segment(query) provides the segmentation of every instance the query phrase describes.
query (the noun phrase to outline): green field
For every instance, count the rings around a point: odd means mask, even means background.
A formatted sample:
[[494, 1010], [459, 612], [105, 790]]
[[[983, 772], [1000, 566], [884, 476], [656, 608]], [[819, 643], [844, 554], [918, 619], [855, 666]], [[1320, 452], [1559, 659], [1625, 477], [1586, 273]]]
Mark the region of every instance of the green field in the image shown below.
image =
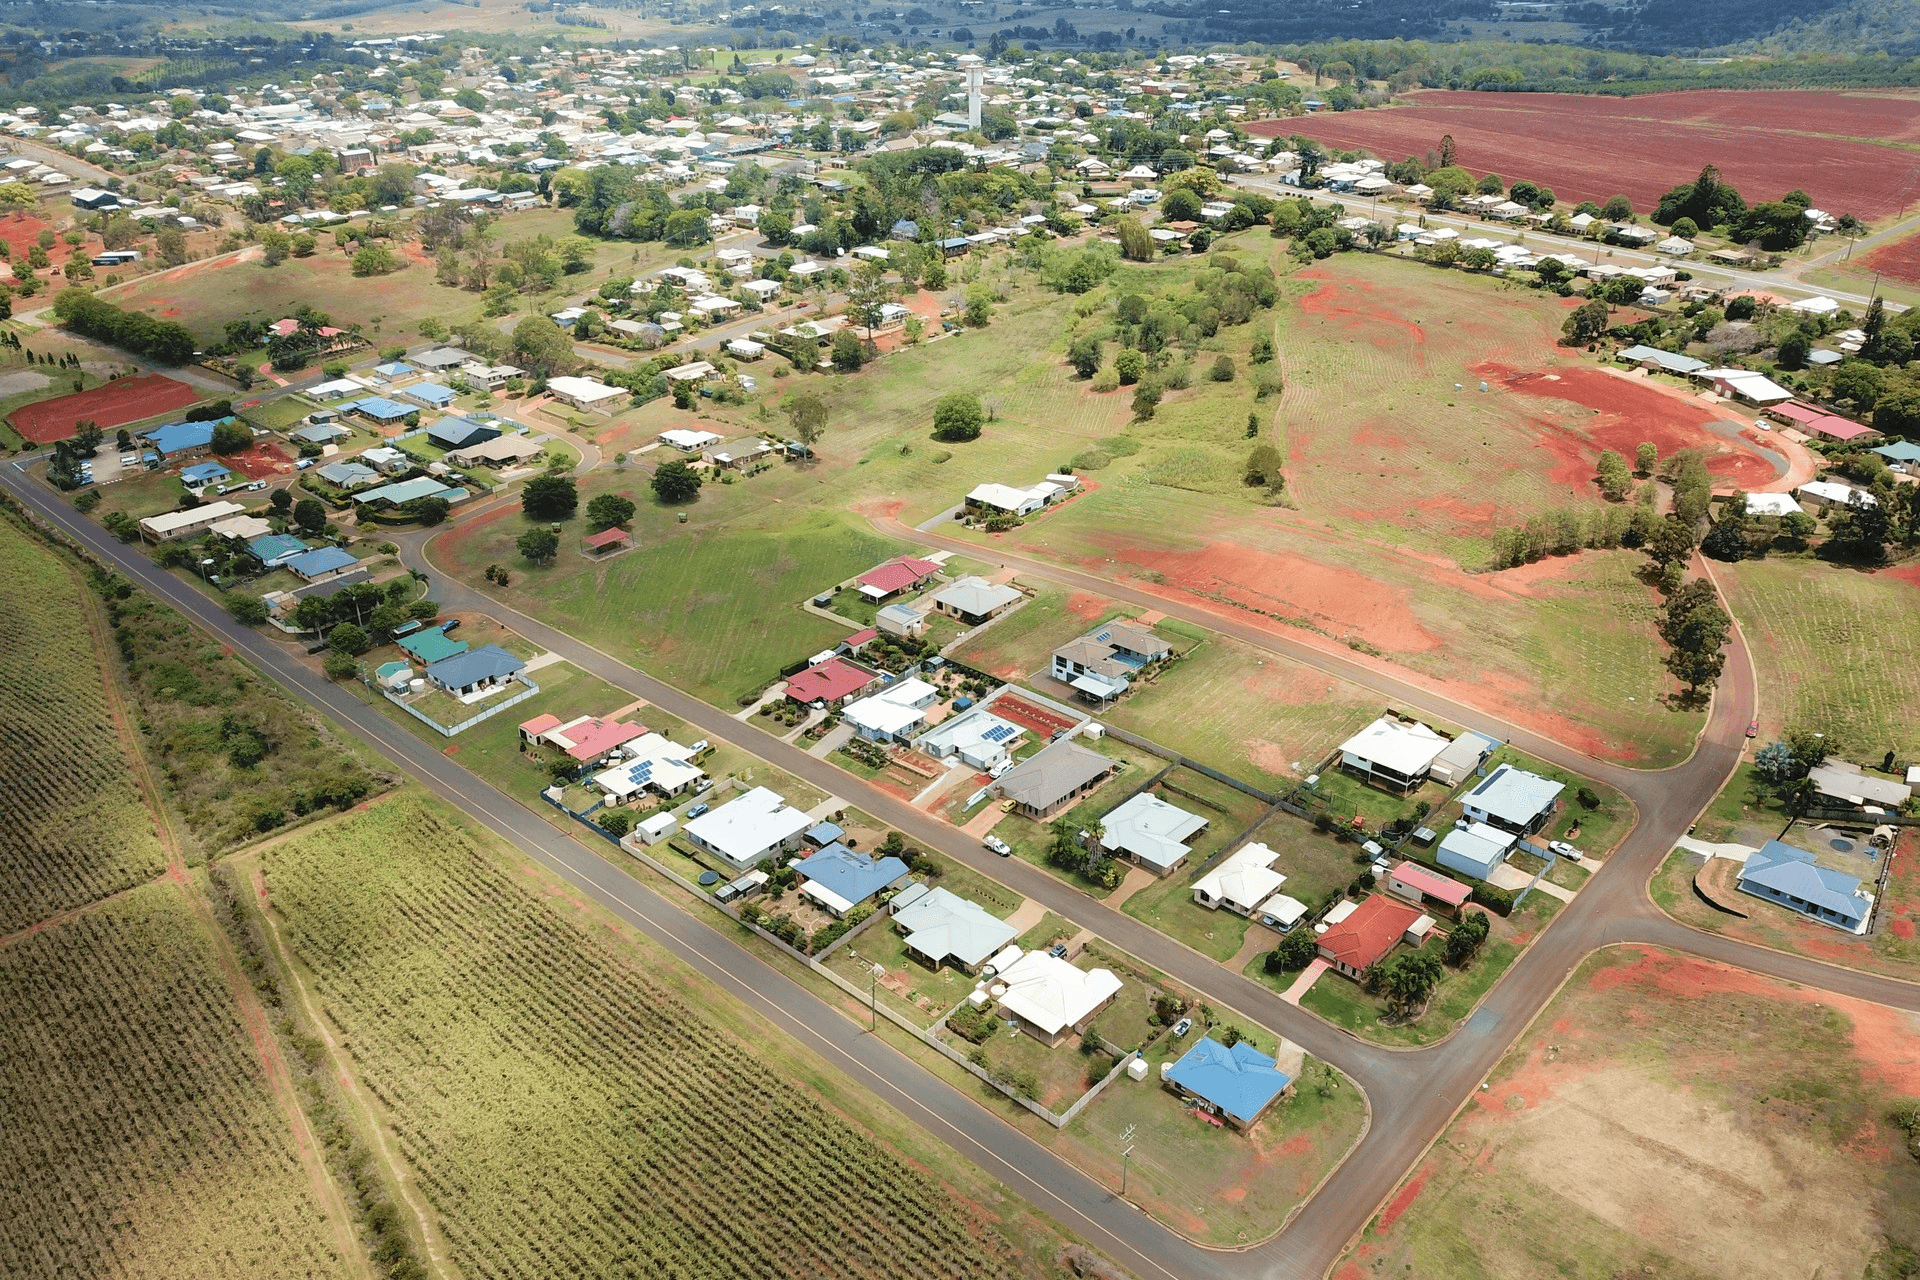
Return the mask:
[[1860, 764], [1877, 764], [1887, 749], [1903, 760], [1920, 759], [1920, 668], [1909, 657], [1920, 649], [1920, 591], [1909, 570], [1867, 573], [1810, 559], [1766, 559], [1715, 568], [1747, 640], [1759, 675], [1762, 725], [1769, 737], [1791, 727], [1824, 731], [1835, 754], [1848, 753]]
[[0, 843], [0, 936], [48, 917], [156, 877], [166, 860], [153, 821], [132, 775], [130, 725], [118, 724], [104, 684], [102, 660], [90, 628], [97, 607], [66, 559], [9, 518], [0, 518], [0, 688], [4, 688], [7, 729], [0, 733], [0, 811], [8, 814], [9, 837]]
[[[340, 1033], [352, 1043], [354, 1068], [398, 1118], [399, 1145], [432, 1203], [456, 1265], [466, 1274], [677, 1273], [966, 1276], [1045, 1272], [1051, 1259], [1022, 1257], [994, 1225], [993, 1207], [960, 1197], [832, 1108], [814, 1091], [838, 1089], [837, 1078], [756, 1019], [743, 1018], [645, 945], [630, 946], [549, 896], [551, 889], [432, 801], [406, 796], [267, 848], [260, 858], [283, 930]], [[964, 1185], [973, 1175], [952, 1157], [913, 1151]]]
[[0, 1093], [9, 1099], [0, 1147], [0, 1271], [13, 1278], [68, 1276], [322, 1278], [367, 1276], [365, 1260], [341, 1257], [342, 1231], [326, 1218], [220, 968], [213, 937], [188, 904], [187, 890], [171, 883], [149, 885], [0, 949]]

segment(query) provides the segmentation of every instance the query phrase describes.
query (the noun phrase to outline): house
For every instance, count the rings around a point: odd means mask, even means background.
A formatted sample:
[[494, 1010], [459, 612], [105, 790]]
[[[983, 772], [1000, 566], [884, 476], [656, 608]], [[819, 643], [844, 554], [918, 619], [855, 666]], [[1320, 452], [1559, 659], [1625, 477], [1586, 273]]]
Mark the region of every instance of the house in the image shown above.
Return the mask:
[[[628, 838], [642, 846], [650, 846], [663, 842], [680, 829], [677, 815], [669, 810], [661, 809], [640, 819], [635, 825]], [[764, 873], [748, 873], [752, 875], [760, 875], [764, 885]]]
[[921, 736], [914, 744], [919, 750], [937, 760], [956, 755], [962, 763], [979, 772], [988, 772], [1008, 762], [1026, 731], [983, 708], [974, 708], [960, 715], [952, 717]]
[[810, 849], [823, 848], [832, 843], [843, 840], [845, 833], [843, 829], [835, 823], [822, 821], [803, 833], [803, 844]]
[[513, 378], [523, 376], [525, 370], [509, 365], [492, 365], [470, 360], [459, 367], [459, 375], [469, 386], [476, 386], [489, 391], [497, 390]]
[[724, 438], [720, 435], [711, 431], [692, 429], [670, 429], [659, 433], [658, 437], [660, 441], [684, 453], [697, 452], [710, 445], [717, 444]]
[[1385, 891], [1417, 907], [1442, 906], [1448, 914], [1456, 914], [1471, 895], [1471, 889], [1467, 886], [1412, 862], [1403, 860], [1387, 872]]
[[210, 421], [163, 424], [137, 433], [161, 459], [170, 461], [204, 452], [211, 448], [216, 423]]
[[1760, 407], [1777, 404], [1792, 399], [1794, 394], [1761, 374], [1735, 369], [1703, 369], [1692, 374], [1695, 378], [1710, 383], [1718, 394]]
[[1743, 892], [1772, 901], [1809, 917], [1856, 934], [1865, 932], [1875, 899], [1863, 890], [1859, 878], [1816, 865], [1813, 853], [1774, 840], [1748, 856], [1737, 879], [1737, 887]]
[[1341, 767], [1383, 789], [1402, 794], [1415, 790], [1427, 780], [1434, 762], [1451, 744], [1449, 739], [1422, 723], [1405, 721], [1383, 715], [1341, 745]]
[[438, 373], [445, 373], [459, 368], [475, 360], [471, 353], [456, 347], [436, 347], [411, 356], [410, 360], [413, 365]]
[[144, 539], [155, 542], [173, 541], [203, 532], [222, 520], [243, 513], [245, 509], [241, 504], [229, 501], [220, 501], [191, 508], [174, 510], [143, 518], [138, 522]]
[[269, 535], [274, 531], [272, 521], [256, 516], [243, 514], [220, 521], [211, 527], [210, 532], [216, 536], [243, 542]]
[[609, 386], [592, 378], [564, 375], [548, 379], [547, 388], [554, 398], [578, 408], [589, 410], [609, 410], [618, 399], [627, 393], [620, 388]]
[[1558, 808], [1558, 798], [1566, 785], [1537, 775], [1509, 763], [1503, 763], [1463, 797], [1461, 802], [1465, 816], [1473, 822], [1489, 824], [1523, 836], [1530, 835], [1544, 827]]
[[1836, 482], [1826, 481], [1811, 481], [1800, 486], [1795, 492], [1801, 502], [1817, 511], [1822, 511], [1834, 507], [1846, 507], [1871, 508], [1878, 505], [1877, 499], [1869, 492]]
[[894, 928], [903, 935], [903, 945], [908, 954], [934, 970], [946, 964], [972, 975], [984, 962], [1011, 942], [1019, 930], [972, 901], [959, 897], [942, 887], [930, 888], [917, 882], [904, 888], [891, 902]]
[[452, 389], [437, 383], [423, 382], [404, 389], [400, 394], [429, 408], [443, 409], [454, 401], [456, 393]]
[[228, 468], [217, 462], [207, 462], [183, 467], [179, 473], [179, 478], [188, 489], [197, 490], [223, 481], [233, 474]]
[[996, 984], [1003, 984], [1007, 990], [999, 998], [999, 1009], [1017, 1023], [1021, 1030], [1051, 1047], [1080, 1032], [1115, 1000], [1123, 985], [1109, 969], [1080, 970], [1062, 958], [1037, 950], [1025, 952], [996, 974]]
[[1162, 1080], [1170, 1089], [1241, 1131], [1250, 1128], [1274, 1103], [1287, 1095], [1293, 1086], [1290, 1077], [1276, 1068], [1275, 1061], [1241, 1040], [1227, 1047], [1203, 1035], [1177, 1062], [1163, 1064]]
[[920, 586], [937, 575], [941, 569], [940, 564], [910, 556], [901, 556], [866, 572], [858, 577], [858, 593], [867, 599], [876, 602], [885, 601], [895, 595]]
[[684, 832], [694, 846], [723, 860], [737, 870], [745, 870], [798, 846], [800, 835], [814, 824], [806, 814], [787, 805], [780, 795], [764, 787], [755, 787], [729, 802], [685, 823]]
[[[352, 434], [349, 429], [334, 422], [322, 421], [299, 428], [288, 433], [289, 440], [297, 444], [310, 444], [325, 445], [338, 439]], [[323, 409], [322, 413], [332, 413]]]
[[1830, 761], [1809, 770], [1808, 779], [1824, 807], [1855, 810], [1869, 814], [1898, 812], [1912, 796], [1912, 789], [1905, 784], [1892, 779], [1869, 776], [1856, 766], [1844, 762]]
[[485, 693], [511, 681], [526, 665], [521, 659], [498, 645], [488, 644], [444, 659], [427, 667], [424, 674], [430, 684], [464, 700]]
[[1207, 819], [1190, 813], [1148, 792], [1141, 792], [1131, 797], [1101, 818], [1101, 847], [1110, 855], [1131, 860], [1160, 876], [1168, 874], [1187, 856], [1191, 839], [1209, 825]]
[[1272, 867], [1279, 855], [1264, 843], [1254, 842], [1243, 846], [1195, 881], [1192, 887], [1194, 902], [1210, 910], [1226, 909], [1240, 915], [1251, 917], [1289, 878]]
[[389, 425], [403, 421], [409, 416], [420, 413], [419, 406], [401, 402], [384, 397], [375, 396], [362, 399], [344, 406], [343, 410], [355, 412], [381, 425]]
[[693, 362], [665, 370], [663, 376], [672, 382], [693, 383], [701, 382], [718, 372], [717, 368], [709, 362], [703, 360]]
[[756, 361], [763, 358], [767, 349], [765, 344], [746, 338], [735, 338], [728, 341], [725, 345], [726, 352], [737, 359], [745, 361]]
[[1354, 980], [1362, 979], [1367, 969], [1385, 957], [1423, 918], [1421, 911], [1381, 895], [1371, 895], [1321, 934], [1318, 943], [1319, 954], [1328, 961], [1331, 968]]
[[1789, 493], [1751, 493], [1746, 495], [1746, 510], [1748, 515], [1782, 517], [1795, 514], [1804, 514], [1802, 507]]
[[565, 722], [548, 713], [523, 723], [518, 728], [523, 743], [553, 746], [578, 761], [585, 762], [600, 758], [626, 743], [642, 737], [650, 731], [644, 725], [583, 715]]
[[1015, 810], [1028, 817], [1041, 820], [1049, 819], [1072, 801], [1096, 788], [1118, 768], [1116, 762], [1069, 739], [1064, 739], [1052, 744], [1004, 774], [994, 784], [995, 791], [1013, 803]]
[[682, 794], [706, 778], [704, 772], [690, 762], [697, 753], [694, 748], [675, 743], [658, 733], [648, 732], [623, 744], [618, 750], [620, 761], [595, 776], [593, 782], [608, 798], [609, 804], [624, 805], [648, 791], [669, 798]]
[[803, 705], [818, 705], [830, 709], [863, 692], [877, 681], [877, 675], [842, 658], [833, 657], [808, 668], [788, 679], [785, 697]]
[[413, 465], [412, 459], [404, 452], [391, 446], [379, 446], [365, 450], [356, 460], [365, 465], [370, 466], [383, 475], [394, 475], [407, 470]]
[[1481, 822], [1475, 822], [1464, 828], [1456, 827], [1449, 830], [1439, 843], [1436, 857], [1442, 866], [1477, 879], [1486, 880], [1514, 845], [1516, 839], [1511, 833]]
[[884, 606], [876, 612], [875, 629], [879, 632], [898, 637], [917, 637], [923, 634], [926, 628], [925, 617], [910, 604], [903, 602]]
[[1698, 359], [1648, 346], [1635, 344], [1616, 352], [1616, 359], [1626, 363], [1652, 368], [1683, 376], [1695, 373], [1708, 367], [1707, 363]]
[[499, 424], [457, 415], [451, 415], [440, 419], [427, 429], [428, 440], [433, 444], [449, 451], [470, 448], [501, 437], [502, 433]]
[[991, 482], [978, 485], [965, 496], [964, 505], [972, 511], [1024, 517], [1054, 503], [1079, 489], [1077, 477], [1061, 474], [1048, 476], [1042, 482], [1023, 489]]
[[431, 628], [395, 639], [396, 645], [409, 654], [419, 665], [428, 666], [453, 656], [467, 652], [469, 646], [467, 642], [451, 640], [440, 628]]
[[931, 605], [936, 612], [955, 618], [969, 626], [976, 626], [996, 616], [1024, 598], [1019, 590], [1007, 584], [993, 584], [974, 575], [958, 579], [932, 596]]
[[440, 497], [451, 503], [466, 500], [470, 491], [458, 485], [450, 485], [443, 479], [429, 475], [384, 485], [355, 494], [353, 499], [358, 506], [370, 506], [378, 502], [398, 506], [419, 498]]
[[796, 869], [801, 877], [800, 892], [838, 919], [874, 896], [906, 879], [909, 869], [901, 859], [891, 856], [877, 858], [850, 849], [837, 841], [820, 849], [799, 863]]
[[1837, 415], [1821, 413], [1803, 423], [1803, 429], [1822, 438], [1844, 443], [1881, 434], [1875, 428], [1848, 420]]
[[1883, 446], [1874, 447], [1871, 451], [1887, 460], [1890, 464], [1912, 468], [1920, 463], [1920, 445], [1904, 440], [1899, 440]]
[[878, 693], [848, 704], [843, 711], [843, 718], [861, 738], [880, 742], [907, 742], [926, 728], [926, 709], [939, 699], [939, 691], [934, 685], [912, 677], [890, 683]]
[[292, 556], [283, 563], [286, 568], [305, 581], [312, 582], [336, 577], [353, 569], [360, 564], [358, 559], [343, 549], [336, 547], [321, 547]]
[[1054, 678], [1069, 685], [1088, 700], [1104, 704], [1120, 696], [1129, 686], [1131, 679], [1152, 663], [1170, 657], [1171, 647], [1150, 628], [1128, 619], [1117, 619], [1058, 649], [1052, 653], [1051, 672]]
[[1430, 764], [1430, 777], [1451, 788], [1458, 785], [1482, 766], [1487, 758], [1502, 744], [1490, 736], [1472, 731], [1465, 731], [1452, 741]]
[[459, 466], [475, 466], [479, 465], [502, 466], [525, 462], [544, 456], [545, 446], [524, 434], [501, 435], [456, 449], [449, 450], [446, 457], [449, 462]]
[[582, 540], [583, 546], [596, 557], [613, 550], [625, 548], [631, 546], [631, 534], [626, 530], [614, 526], [586, 536]]
[[299, 538], [288, 535], [267, 534], [248, 541], [248, 550], [266, 568], [275, 568], [309, 549], [308, 544]]
[[377, 471], [356, 461], [343, 461], [315, 468], [314, 474], [320, 479], [341, 489], [351, 490], [377, 481], [381, 477]]

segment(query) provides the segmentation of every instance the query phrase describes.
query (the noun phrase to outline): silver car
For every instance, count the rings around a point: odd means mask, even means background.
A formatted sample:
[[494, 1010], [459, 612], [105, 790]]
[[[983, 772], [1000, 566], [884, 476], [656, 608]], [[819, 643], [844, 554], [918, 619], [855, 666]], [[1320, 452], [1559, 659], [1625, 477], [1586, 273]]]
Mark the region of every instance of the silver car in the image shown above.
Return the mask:
[[1563, 841], [1551, 841], [1548, 848], [1558, 856], [1564, 857], [1574, 862], [1580, 862], [1583, 858], [1582, 852], [1570, 844]]

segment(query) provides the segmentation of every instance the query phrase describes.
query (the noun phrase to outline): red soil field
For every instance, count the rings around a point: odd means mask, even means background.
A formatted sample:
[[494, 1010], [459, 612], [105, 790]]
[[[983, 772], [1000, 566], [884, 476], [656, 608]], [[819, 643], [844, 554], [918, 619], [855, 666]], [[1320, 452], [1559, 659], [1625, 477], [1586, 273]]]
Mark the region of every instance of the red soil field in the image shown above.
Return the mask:
[[991, 704], [989, 710], [994, 714], [1044, 737], [1048, 737], [1074, 726], [1072, 720], [1013, 696], [1004, 695]]
[[1910, 236], [1877, 247], [1863, 257], [1862, 266], [1897, 280], [1920, 284], [1920, 236]]
[[115, 380], [92, 390], [43, 401], [17, 409], [11, 416], [11, 423], [31, 443], [44, 444], [72, 437], [77, 421], [87, 418], [106, 430], [194, 405], [204, 398], [199, 390], [183, 382], [156, 374]]
[[1826, 211], [1875, 218], [1898, 211], [1908, 195], [1910, 166], [1889, 155], [1884, 142], [1920, 142], [1920, 96], [1806, 91], [1704, 91], [1625, 97], [1428, 90], [1408, 95], [1410, 105], [1254, 123], [1249, 132], [1281, 136], [1297, 133], [1345, 150], [1367, 150], [1390, 162], [1436, 150], [1443, 133], [1454, 137], [1459, 164], [1477, 174], [1496, 172], [1510, 182], [1521, 177], [1551, 188], [1564, 206], [1625, 193], [1641, 213], [1650, 213], [1665, 190], [1691, 180], [1710, 162], [1752, 202], [1803, 188]]
[[292, 469], [291, 460], [276, 444], [261, 441], [245, 452], [235, 455], [224, 455], [219, 460], [233, 471], [244, 475], [250, 480], [270, 478], [278, 474], [290, 473]]
[[1576, 487], [1590, 484], [1600, 451], [1611, 450], [1631, 461], [1640, 442], [1654, 442], [1663, 458], [1688, 447], [1704, 451], [1708, 470], [1715, 478], [1750, 491], [1772, 482], [1778, 473], [1773, 463], [1707, 428], [1717, 417], [1705, 408], [1695, 408], [1655, 386], [1593, 368], [1565, 365], [1550, 372], [1521, 373], [1500, 364], [1476, 365], [1472, 371], [1520, 394], [1574, 403], [1596, 411], [1600, 415], [1578, 432], [1551, 421], [1539, 420], [1540, 446], [1560, 459], [1550, 476], [1551, 481]]

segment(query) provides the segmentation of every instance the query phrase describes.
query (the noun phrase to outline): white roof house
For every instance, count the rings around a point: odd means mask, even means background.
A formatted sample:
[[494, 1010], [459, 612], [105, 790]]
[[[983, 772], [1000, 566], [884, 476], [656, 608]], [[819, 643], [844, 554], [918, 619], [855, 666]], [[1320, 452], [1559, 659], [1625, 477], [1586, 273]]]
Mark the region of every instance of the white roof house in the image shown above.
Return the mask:
[[724, 437], [711, 431], [675, 428], [661, 432], [658, 437], [662, 442], [683, 452], [696, 452], [709, 445], [719, 443]]
[[972, 901], [954, 895], [944, 888], [914, 884], [901, 891], [891, 903], [896, 927], [904, 936], [905, 948], [936, 967], [949, 961], [970, 972], [1016, 938], [1019, 930]]
[[1565, 784], [1543, 777], [1509, 763], [1503, 763], [1461, 798], [1462, 809], [1468, 819], [1477, 823], [1488, 823], [1524, 834], [1535, 831], [1554, 810]]
[[220, 501], [187, 509], [169, 511], [142, 519], [138, 522], [144, 532], [155, 539], [166, 540], [205, 528], [233, 516], [244, 514], [245, 508], [241, 504], [230, 501]]
[[1380, 717], [1340, 745], [1342, 766], [1366, 775], [1372, 780], [1405, 789], [1425, 780], [1434, 760], [1449, 746], [1449, 739], [1422, 723], [1401, 721], [1392, 717]]
[[1797, 491], [1802, 498], [1810, 499], [1822, 506], [1830, 505], [1868, 508], [1878, 506], [1878, 500], [1870, 492], [1847, 485], [1829, 481], [1810, 481], [1801, 485]]
[[1804, 514], [1803, 510], [1790, 494], [1780, 493], [1751, 493], [1746, 495], [1746, 509], [1749, 515], [1776, 516], [1785, 516], [1793, 514]]
[[548, 379], [548, 390], [557, 398], [582, 408], [593, 408], [607, 403], [625, 394], [621, 388], [609, 386], [592, 378], [564, 375]]
[[689, 762], [695, 753], [690, 747], [675, 743], [655, 731], [621, 745], [619, 751], [626, 759], [595, 776], [593, 782], [616, 803], [624, 803], [649, 788], [665, 796], [677, 795], [704, 777], [703, 771]]
[[1122, 988], [1121, 980], [1106, 968], [1082, 971], [1065, 960], [1041, 951], [1028, 951], [997, 974], [997, 982], [1006, 984], [1006, 993], [998, 998], [1000, 1007], [1048, 1045], [1055, 1044], [1068, 1033], [1078, 1031], [1111, 1002]]
[[1194, 882], [1193, 893], [1195, 902], [1209, 909], [1224, 907], [1240, 915], [1250, 915], [1286, 882], [1287, 876], [1272, 868], [1279, 855], [1264, 843], [1255, 842], [1242, 847]]
[[1023, 739], [1026, 730], [981, 708], [975, 708], [961, 715], [950, 718], [921, 736], [915, 744], [921, 751], [939, 760], [954, 755], [971, 768], [986, 772], [1011, 759], [1010, 753]]
[[1207, 819], [1187, 812], [1149, 793], [1143, 792], [1133, 796], [1101, 818], [1101, 846], [1110, 854], [1129, 857], [1156, 874], [1163, 875], [1174, 868], [1189, 852], [1188, 841], [1208, 825]]
[[1515, 844], [1515, 837], [1509, 832], [1477, 821], [1464, 828], [1451, 828], [1438, 845], [1437, 860], [1443, 867], [1485, 880]]
[[934, 686], [916, 677], [895, 681], [875, 694], [846, 705], [842, 714], [861, 736], [877, 740], [906, 740], [925, 727], [926, 708], [938, 699], [939, 690]]
[[703, 850], [724, 859], [737, 869], [746, 869], [790, 847], [804, 831], [814, 825], [805, 813], [788, 805], [780, 795], [764, 787], [756, 787], [733, 800], [687, 823], [684, 830], [690, 841]]

